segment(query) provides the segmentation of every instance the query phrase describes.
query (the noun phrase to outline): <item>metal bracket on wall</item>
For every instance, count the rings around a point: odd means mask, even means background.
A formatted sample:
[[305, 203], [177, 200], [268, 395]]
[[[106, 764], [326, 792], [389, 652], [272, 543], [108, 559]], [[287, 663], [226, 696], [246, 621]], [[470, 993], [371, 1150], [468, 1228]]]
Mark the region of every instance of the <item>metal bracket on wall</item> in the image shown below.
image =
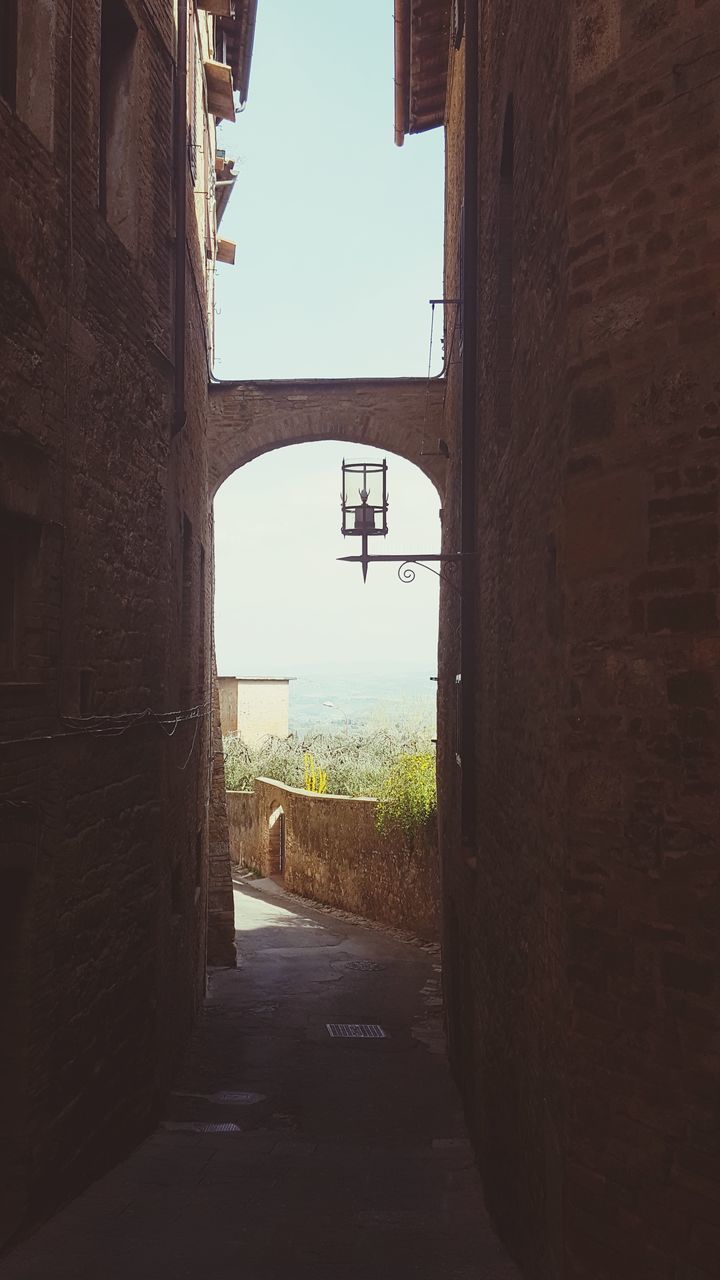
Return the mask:
[[367, 553], [364, 538], [363, 540], [363, 554], [356, 556], [339, 557], [339, 561], [362, 564], [363, 570], [363, 581], [367, 579], [367, 568], [370, 563], [398, 563], [398, 579], [404, 583], [414, 582], [416, 574], [412, 566], [419, 565], [431, 572], [460, 591], [458, 585], [439, 570], [432, 568], [432, 564], [441, 563], [454, 570], [458, 563], [476, 555], [476, 552], [464, 552], [415, 555], [399, 554], [384, 554], [372, 555]]

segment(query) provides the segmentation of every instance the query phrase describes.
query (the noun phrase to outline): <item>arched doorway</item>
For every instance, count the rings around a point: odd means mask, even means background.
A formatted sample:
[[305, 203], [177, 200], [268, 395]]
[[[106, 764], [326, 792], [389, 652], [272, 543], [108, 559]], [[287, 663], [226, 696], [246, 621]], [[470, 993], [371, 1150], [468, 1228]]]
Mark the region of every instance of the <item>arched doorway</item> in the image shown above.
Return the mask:
[[285, 868], [285, 857], [286, 823], [285, 814], [281, 806], [278, 806], [270, 816], [268, 831], [269, 849], [269, 866], [271, 875], [283, 876]]
[[[289, 447], [269, 447], [231, 475], [217, 493], [214, 507], [216, 611], [214, 634], [219, 676], [289, 678], [291, 709], [303, 693], [303, 714], [315, 725], [345, 733], [354, 722], [359, 705], [373, 703], [379, 714], [393, 717], [405, 698], [423, 699], [428, 716], [434, 719], [437, 665], [438, 577], [419, 569], [413, 586], [399, 584], [394, 565], [371, 565], [367, 585], [363, 584], [359, 565], [339, 564], [337, 558], [360, 550], [353, 540], [340, 537], [341, 461], [388, 457], [390, 505], [390, 535], [370, 549], [383, 553], [435, 553], [440, 550], [439, 484], [416, 464], [389, 451], [381, 454], [366, 444], [336, 438]], [[265, 854], [271, 839], [273, 874], [282, 874], [284, 824], [278, 821], [257, 831]], [[348, 681], [348, 663], [354, 672], [389, 665], [378, 692]], [[246, 523], [242, 532], [227, 530], [238, 512]], [[248, 778], [231, 784], [230, 790], [252, 789]], [[413, 651], [422, 639], [423, 658], [413, 665]], [[302, 774], [299, 780], [278, 779], [303, 789]], [[268, 559], [268, 544], [275, 545], [274, 559]], [[317, 669], [307, 672], [309, 653]], [[326, 789], [333, 792], [332, 770]], [[260, 865], [264, 859], [257, 858], [246, 865]], [[319, 769], [328, 762], [317, 758]]]

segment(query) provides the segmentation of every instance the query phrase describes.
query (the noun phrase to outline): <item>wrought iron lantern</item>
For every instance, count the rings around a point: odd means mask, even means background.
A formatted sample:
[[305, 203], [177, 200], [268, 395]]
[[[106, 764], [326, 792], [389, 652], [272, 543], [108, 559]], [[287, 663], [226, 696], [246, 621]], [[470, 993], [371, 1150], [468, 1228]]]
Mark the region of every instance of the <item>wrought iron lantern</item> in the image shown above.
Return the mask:
[[415, 573], [411, 566], [418, 564], [441, 576], [439, 570], [431, 568], [431, 562], [444, 563], [451, 567], [462, 559], [462, 553], [451, 553], [418, 555], [414, 554], [390, 554], [370, 555], [368, 549], [369, 537], [386, 536], [388, 532], [387, 460], [380, 463], [360, 462], [342, 464], [342, 532], [344, 536], [362, 537], [361, 555], [339, 557], [343, 561], [362, 564], [363, 581], [367, 580], [367, 570], [370, 562], [393, 562], [399, 565], [398, 576], [403, 583], [415, 580]]
[[385, 459], [381, 462], [342, 462], [342, 532], [344, 536], [362, 537], [362, 553], [359, 559], [363, 568], [363, 580], [367, 578], [368, 552], [368, 541], [369, 537], [386, 536], [388, 531], [387, 518], [388, 509], [387, 478], [387, 463]]

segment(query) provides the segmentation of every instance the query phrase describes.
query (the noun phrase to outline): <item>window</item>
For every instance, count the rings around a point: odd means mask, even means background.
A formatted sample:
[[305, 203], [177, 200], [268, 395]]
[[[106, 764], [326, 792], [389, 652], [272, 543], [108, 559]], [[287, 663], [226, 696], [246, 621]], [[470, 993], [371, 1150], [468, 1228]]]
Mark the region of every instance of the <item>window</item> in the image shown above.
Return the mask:
[[206, 571], [205, 548], [201, 542], [199, 548], [200, 555], [199, 578], [199, 641], [198, 664], [198, 683], [199, 701], [204, 700], [207, 678], [205, 648], [206, 604]]
[[502, 447], [510, 435], [512, 411], [512, 373], [514, 340], [513, 325], [513, 243], [514, 193], [513, 171], [514, 167], [514, 119], [513, 98], [511, 94], [507, 101], [504, 123], [499, 180], [498, 209], [498, 270], [497, 293], [497, 406], [498, 444]]
[[34, 521], [27, 518], [0, 512], [0, 678], [12, 678], [27, 661], [29, 618], [32, 602], [32, 581], [40, 542], [40, 526]]
[[189, 42], [187, 75], [188, 101], [188, 159], [193, 185], [196, 185], [198, 169], [198, 151], [202, 148], [198, 142], [198, 114], [199, 108], [198, 81], [198, 56], [195, 26], [191, 23], [189, 27]]
[[17, 15], [16, 113], [46, 149], [52, 151], [54, 142], [55, 90], [56, 59], [55, 52], [57, 10], [56, 0], [15, 0]]
[[187, 514], [182, 515], [180, 625], [180, 660], [181, 682], [180, 695], [183, 707], [194, 703], [194, 678], [197, 668], [194, 660], [195, 644], [194, 626], [196, 619], [194, 606], [196, 578], [195, 572], [193, 526]]
[[13, 110], [16, 105], [17, 79], [17, 60], [18, 42], [17, 38], [18, 16], [18, 0], [0, 0], [0, 95]]
[[54, 135], [55, 60], [56, 0], [0, 0], [0, 95], [35, 136], [48, 150], [52, 150]]
[[99, 200], [100, 211], [127, 246], [133, 249], [135, 240], [136, 194], [136, 160], [134, 143], [133, 86], [133, 69], [137, 28], [122, 0], [103, 0], [102, 11], [100, 79]]
[[453, 0], [451, 27], [453, 48], [459, 49], [462, 42], [464, 32], [465, 10], [465, 0]]

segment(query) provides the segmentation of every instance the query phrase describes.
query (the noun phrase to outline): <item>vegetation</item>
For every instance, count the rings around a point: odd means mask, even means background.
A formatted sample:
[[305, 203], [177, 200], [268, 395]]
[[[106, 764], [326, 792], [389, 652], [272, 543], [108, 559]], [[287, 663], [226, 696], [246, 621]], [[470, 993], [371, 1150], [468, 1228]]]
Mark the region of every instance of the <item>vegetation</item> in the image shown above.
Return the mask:
[[437, 803], [435, 758], [432, 752], [403, 753], [394, 763], [378, 797], [381, 802], [377, 809], [377, 826], [382, 831], [401, 830], [406, 836], [427, 825], [436, 812]]
[[327, 792], [327, 772], [321, 768], [316, 768], [314, 758], [311, 752], [307, 751], [303, 757], [305, 774], [304, 775], [304, 784], [305, 790], [314, 793], [323, 794]]
[[381, 830], [398, 829], [409, 832], [428, 822], [436, 809], [435, 760], [430, 727], [426, 721], [418, 720], [395, 724], [379, 723], [330, 732], [316, 731], [304, 736], [291, 735], [287, 740], [269, 737], [250, 747], [234, 736], [224, 739], [226, 784], [229, 789], [251, 791], [256, 777], [269, 777], [287, 785], [315, 792], [379, 798], [378, 825]]

